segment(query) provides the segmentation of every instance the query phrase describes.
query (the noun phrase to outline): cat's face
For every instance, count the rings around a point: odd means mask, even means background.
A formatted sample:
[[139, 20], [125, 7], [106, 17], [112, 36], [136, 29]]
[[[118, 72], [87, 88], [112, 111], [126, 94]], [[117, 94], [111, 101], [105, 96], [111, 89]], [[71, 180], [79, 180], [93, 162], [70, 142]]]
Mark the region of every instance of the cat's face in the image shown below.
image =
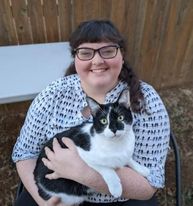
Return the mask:
[[120, 105], [113, 103], [115, 104], [109, 104], [101, 107], [101, 108], [97, 113], [96, 111], [96, 116], [94, 117], [94, 121], [93, 128], [95, 129], [96, 133], [100, 133], [102, 135], [106, 138], [119, 138], [124, 137], [124, 136], [131, 128], [132, 120], [132, 116], [130, 110], [126, 108], [122, 105]]
[[119, 98], [118, 98], [117, 102], [104, 105], [99, 104], [93, 100], [89, 100], [89, 105], [91, 109], [91, 112], [93, 116], [93, 132], [99, 133], [101, 137], [107, 139], [117, 139], [123, 137], [128, 133], [132, 126], [132, 116], [131, 111], [129, 106], [129, 102], [128, 91], [123, 91]]

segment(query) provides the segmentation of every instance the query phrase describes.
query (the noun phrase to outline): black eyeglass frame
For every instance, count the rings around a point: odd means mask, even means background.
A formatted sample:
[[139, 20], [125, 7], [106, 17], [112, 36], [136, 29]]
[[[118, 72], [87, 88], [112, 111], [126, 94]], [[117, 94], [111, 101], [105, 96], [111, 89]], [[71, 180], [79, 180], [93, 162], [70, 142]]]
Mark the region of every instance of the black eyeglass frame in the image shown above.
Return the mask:
[[[109, 45], [107, 46], [106, 46], [96, 49], [91, 48], [87, 47], [82, 47], [75, 49], [74, 48], [74, 53], [78, 58], [79, 59], [82, 61], [88, 61], [94, 58], [96, 52], [98, 52], [98, 54], [99, 54], [101, 58], [106, 59], [111, 59], [115, 57], [116, 57], [117, 53], [118, 53], [118, 49], [122, 48], [118, 45]], [[101, 49], [108, 48], [108, 47], [112, 47], [116, 48], [116, 51], [114, 56], [107, 58], [108, 57], [103, 57], [100, 52], [101, 52]], [[93, 54], [91, 58], [87, 59], [81, 59], [78, 54], [80, 49], [89, 49], [94, 52], [93, 53]]]

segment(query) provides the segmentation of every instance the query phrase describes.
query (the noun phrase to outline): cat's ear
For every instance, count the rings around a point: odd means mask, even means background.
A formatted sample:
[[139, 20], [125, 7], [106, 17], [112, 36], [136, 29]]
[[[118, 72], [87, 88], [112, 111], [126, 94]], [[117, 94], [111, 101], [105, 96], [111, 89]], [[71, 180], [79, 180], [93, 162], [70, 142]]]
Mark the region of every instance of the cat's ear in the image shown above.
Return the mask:
[[89, 106], [84, 107], [81, 111], [81, 112], [84, 118], [85, 117], [87, 120], [91, 114], [91, 112]]
[[118, 102], [119, 104], [123, 104], [124, 105], [128, 108], [130, 107], [130, 93], [128, 89], [124, 89], [120, 94], [118, 98]]
[[87, 95], [86, 100], [90, 109], [91, 114], [94, 115], [95, 115], [98, 110], [101, 109], [100, 104], [90, 97], [88, 97]]

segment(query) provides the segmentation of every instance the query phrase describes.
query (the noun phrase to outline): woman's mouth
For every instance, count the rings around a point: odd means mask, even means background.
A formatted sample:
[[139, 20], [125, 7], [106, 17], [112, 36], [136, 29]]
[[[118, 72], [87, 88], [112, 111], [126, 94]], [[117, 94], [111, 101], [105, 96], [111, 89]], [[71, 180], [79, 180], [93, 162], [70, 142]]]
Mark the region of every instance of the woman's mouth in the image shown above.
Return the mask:
[[106, 71], [108, 69], [106, 68], [100, 68], [96, 69], [92, 69], [91, 71], [94, 73], [102, 73]]

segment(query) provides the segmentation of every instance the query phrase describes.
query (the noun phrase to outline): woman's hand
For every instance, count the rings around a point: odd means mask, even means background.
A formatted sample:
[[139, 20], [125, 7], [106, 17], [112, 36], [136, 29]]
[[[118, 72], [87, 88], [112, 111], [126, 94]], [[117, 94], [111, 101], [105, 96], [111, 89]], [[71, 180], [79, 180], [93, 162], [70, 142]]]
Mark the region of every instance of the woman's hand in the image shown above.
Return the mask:
[[57, 197], [51, 197], [48, 201], [47, 200], [43, 206], [69, 206], [61, 202], [59, 198]]
[[77, 170], [78, 171], [79, 171], [84, 167], [86, 163], [82, 160], [78, 154], [76, 147], [72, 140], [68, 138], [63, 138], [62, 140], [67, 147], [68, 148], [62, 148], [60, 144], [58, 142], [56, 138], [54, 138], [53, 143], [53, 151], [51, 150], [47, 147], [46, 146], [45, 151], [47, 158], [48, 159], [44, 158], [42, 160], [45, 166], [54, 171], [53, 173], [49, 174], [46, 175], [46, 178], [50, 179], [65, 178], [75, 180], [75, 178], [78, 174]]
[[[45, 206], [62, 206], [62, 204], [59, 198], [55, 197], [52, 197], [47, 201], [46, 202], [44, 205]], [[63, 206], [64, 206], [64, 205], [63, 204]]]

